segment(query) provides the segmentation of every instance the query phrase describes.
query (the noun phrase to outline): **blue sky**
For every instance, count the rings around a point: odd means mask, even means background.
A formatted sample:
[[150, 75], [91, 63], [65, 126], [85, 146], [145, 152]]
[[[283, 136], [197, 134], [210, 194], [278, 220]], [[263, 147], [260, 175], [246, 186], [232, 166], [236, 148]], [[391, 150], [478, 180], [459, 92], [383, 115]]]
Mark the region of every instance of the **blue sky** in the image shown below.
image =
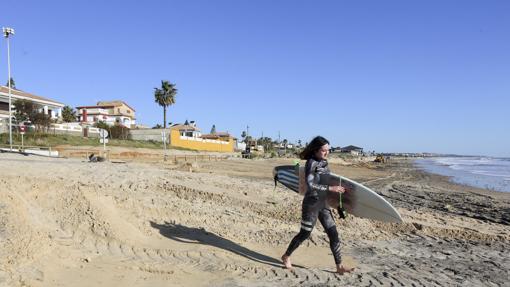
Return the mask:
[[[98, 100], [122, 99], [136, 109], [138, 122], [151, 126], [162, 122], [162, 108], [154, 103], [153, 91], [163, 79], [174, 82], [179, 90], [175, 105], [168, 109], [169, 122], [195, 120], [205, 133], [214, 125], [221, 131], [229, 131], [238, 137], [248, 124], [252, 135], [277, 137], [280, 130], [282, 139], [307, 141], [315, 135], [324, 135], [335, 146], [356, 145], [381, 152], [432, 152], [510, 156], [510, 1], [182, 1], [6, 1], [2, 2], [3, 11], [0, 25], [13, 27], [17, 31], [11, 42], [12, 73], [18, 88], [74, 106], [95, 104]], [[7, 79], [5, 39], [0, 44], [0, 79]]]

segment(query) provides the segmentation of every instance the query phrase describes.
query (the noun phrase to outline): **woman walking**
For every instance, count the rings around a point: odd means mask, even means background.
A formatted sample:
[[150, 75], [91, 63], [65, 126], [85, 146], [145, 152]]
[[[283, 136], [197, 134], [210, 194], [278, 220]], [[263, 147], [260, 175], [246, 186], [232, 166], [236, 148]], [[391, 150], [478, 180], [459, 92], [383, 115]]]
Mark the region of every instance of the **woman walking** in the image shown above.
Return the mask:
[[346, 268], [342, 263], [340, 242], [339, 237], [331, 211], [326, 204], [327, 191], [341, 193], [345, 191], [343, 187], [339, 186], [331, 186], [319, 184], [321, 175], [330, 173], [328, 166], [327, 157], [329, 153], [329, 141], [319, 135], [310, 142], [300, 154], [300, 159], [306, 159], [305, 172], [307, 188], [302, 205], [301, 228], [298, 234], [292, 240], [282, 258], [283, 263], [287, 269], [293, 268], [289, 256], [298, 248], [301, 243], [309, 237], [318, 218], [322, 225], [329, 239], [331, 249], [338, 273], [342, 274], [346, 272], [351, 272], [354, 268]]

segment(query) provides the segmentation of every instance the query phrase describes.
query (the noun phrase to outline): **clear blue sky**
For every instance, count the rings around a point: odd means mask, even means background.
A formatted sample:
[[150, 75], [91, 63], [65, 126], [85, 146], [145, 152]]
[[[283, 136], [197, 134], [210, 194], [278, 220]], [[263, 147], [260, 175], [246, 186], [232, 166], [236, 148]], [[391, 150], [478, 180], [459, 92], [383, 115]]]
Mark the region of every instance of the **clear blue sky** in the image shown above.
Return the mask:
[[[432, 152], [510, 156], [510, 1], [241, 1], [40, 1], [8, 0], [2, 2], [0, 25], [16, 28], [16, 34], [12, 39], [12, 72], [18, 88], [74, 106], [95, 104], [98, 100], [122, 99], [136, 109], [138, 122], [151, 126], [162, 122], [162, 109], [154, 103], [153, 91], [163, 79], [176, 83], [179, 90], [175, 105], [169, 108], [169, 122], [195, 120], [205, 133], [215, 124], [219, 131], [227, 130], [238, 137], [248, 124], [251, 135], [277, 137], [279, 130], [283, 139], [306, 141], [318, 134], [328, 137], [334, 146], [357, 145], [369, 150], [388, 152]], [[5, 39], [0, 44], [0, 79], [7, 79]]]

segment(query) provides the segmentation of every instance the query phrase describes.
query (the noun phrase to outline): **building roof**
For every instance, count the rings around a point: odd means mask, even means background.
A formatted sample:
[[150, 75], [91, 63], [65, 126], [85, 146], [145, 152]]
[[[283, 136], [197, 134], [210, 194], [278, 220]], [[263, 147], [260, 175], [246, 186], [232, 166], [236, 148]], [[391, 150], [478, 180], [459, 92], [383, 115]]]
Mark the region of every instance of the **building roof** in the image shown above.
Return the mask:
[[97, 102], [97, 105], [100, 106], [112, 106], [117, 107], [115, 106], [120, 106], [124, 105], [128, 107], [135, 112], [137, 112], [133, 108], [123, 101], [119, 100], [115, 100], [111, 101], [101, 101]]
[[172, 129], [184, 130], [191, 131], [200, 131], [200, 129], [196, 127], [194, 127], [190, 125], [179, 124], [175, 124], [170, 127]]
[[[29, 93], [22, 91], [17, 89], [11, 88], [11, 94], [14, 96], [31, 99], [37, 101], [43, 101], [58, 106], [64, 106], [64, 104], [50, 99], [39, 96]], [[10, 93], [8, 87], [0, 85], [0, 93], [6, 94]]]
[[213, 134], [204, 134], [200, 136], [203, 138], [212, 138], [210, 139], [214, 138], [227, 137], [231, 137], [231, 135], [227, 132], [217, 132]]
[[341, 148], [342, 151], [348, 151], [359, 150], [363, 150], [363, 148], [351, 145]]

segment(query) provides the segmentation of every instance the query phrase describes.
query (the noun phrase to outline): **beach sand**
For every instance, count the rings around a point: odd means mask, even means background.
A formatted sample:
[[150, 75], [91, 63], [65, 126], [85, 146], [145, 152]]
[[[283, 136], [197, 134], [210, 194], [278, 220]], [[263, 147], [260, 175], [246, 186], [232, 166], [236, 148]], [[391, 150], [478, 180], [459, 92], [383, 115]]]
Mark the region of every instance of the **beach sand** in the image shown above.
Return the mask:
[[352, 217], [337, 221], [345, 264], [356, 268], [353, 273], [341, 276], [334, 273], [334, 265], [327, 238], [319, 224], [310, 237], [291, 257], [295, 266], [292, 271], [283, 269], [279, 259], [290, 241], [300, 228], [300, 206], [302, 198], [280, 186], [275, 189], [271, 171], [276, 164], [292, 164], [293, 159], [263, 160], [230, 159], [192, 163], [152, 161], [88, 163], [82, 158], [55, 159], [13, 154], [0, 154], [0, 286], [426, 286], [509, 286], [510, 268], [510, 193], [499, 193], [450, 183], [447, 178], [424, 173], [415, 169], [409, 160], [395, 160], [387, 164], [360, 163], [347, 165], [342, 161], [330, 160], [333, 171], [363, 183], [380, 193], [399, 210], [404, 220], [403, 224], [390, 224]]

